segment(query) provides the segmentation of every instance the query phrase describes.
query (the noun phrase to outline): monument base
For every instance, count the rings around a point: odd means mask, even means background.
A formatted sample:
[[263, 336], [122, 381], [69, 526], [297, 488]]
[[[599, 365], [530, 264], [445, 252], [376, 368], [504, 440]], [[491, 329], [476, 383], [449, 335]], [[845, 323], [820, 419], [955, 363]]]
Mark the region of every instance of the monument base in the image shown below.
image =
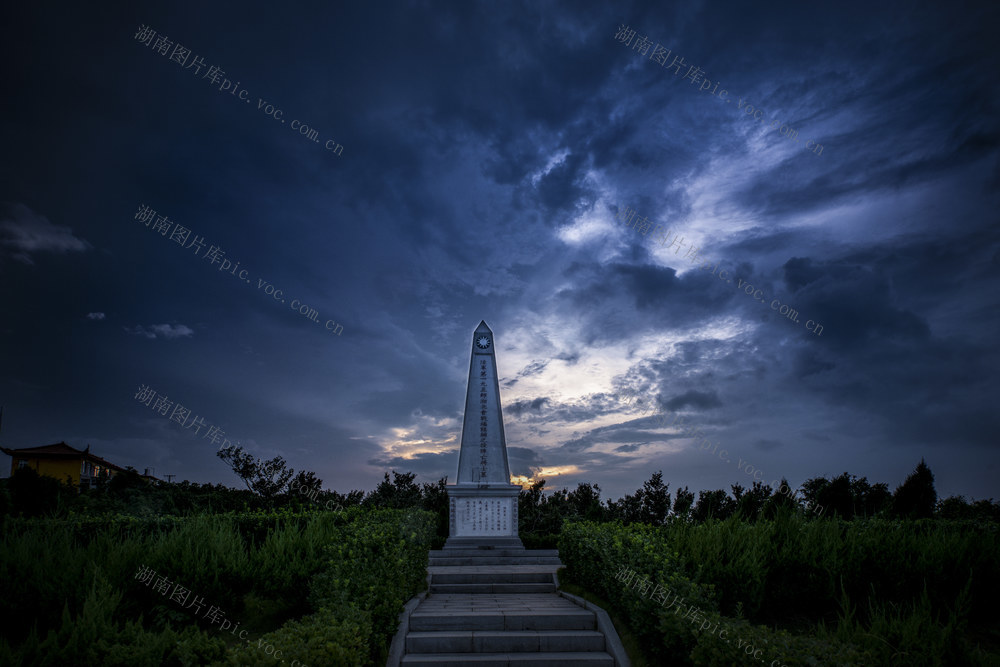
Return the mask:
[[447, 551], [456, 549], [461, 550], [495, 550], [499, 551], [506, 550], [524, 551], [525, 547], [518, 537], [493, 538], [459, 537], [448, 537], [441, 550]]
[[524, 549], [523, 545], [518, 537], [518, 497], [521, 489], [519, 485], [501, 484], [457, 484], [447, 486], [449, 497], [449, 538], [445, 545], [445, 549], [460, 548], [471, 548]]

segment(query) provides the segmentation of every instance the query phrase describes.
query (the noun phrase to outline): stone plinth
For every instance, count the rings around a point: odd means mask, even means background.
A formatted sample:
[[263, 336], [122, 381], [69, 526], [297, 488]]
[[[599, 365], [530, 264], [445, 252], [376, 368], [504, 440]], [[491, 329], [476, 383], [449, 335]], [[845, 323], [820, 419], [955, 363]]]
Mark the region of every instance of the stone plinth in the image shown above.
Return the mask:
[[484, 489], [476, 485], [455, 485], [448, 487], [449, 499], [449, 534], [451, 538], [516, 538], [518, 534], [518, 508], [517, 504], [520, 487], [513, 485], [484, 485]]

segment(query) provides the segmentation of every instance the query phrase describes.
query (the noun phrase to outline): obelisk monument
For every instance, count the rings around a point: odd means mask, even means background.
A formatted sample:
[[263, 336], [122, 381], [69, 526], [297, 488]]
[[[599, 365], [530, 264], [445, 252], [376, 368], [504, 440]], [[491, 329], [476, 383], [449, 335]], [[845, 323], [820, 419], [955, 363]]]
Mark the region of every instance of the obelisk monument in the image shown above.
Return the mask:
[[494, 547], [524, 548], [518, 536], [518, 497], [521, 486], [511, 483], [501, 408], [493, 333], [483, 320], [473, 333], [469, 378], [456, 484], [447, 486], [449, 497], [449, 538], [444, 548]]

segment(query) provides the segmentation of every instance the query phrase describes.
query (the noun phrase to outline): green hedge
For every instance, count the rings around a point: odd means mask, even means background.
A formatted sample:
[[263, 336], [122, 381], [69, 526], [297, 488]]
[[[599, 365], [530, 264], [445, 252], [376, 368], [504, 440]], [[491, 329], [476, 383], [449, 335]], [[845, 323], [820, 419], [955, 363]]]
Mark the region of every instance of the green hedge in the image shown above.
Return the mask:
[[[224, 515], [192, 517], [180, 521], [143, 523], [137, 528], [128, 521], [84, 522], [92, 532], [81, 538], [81, 527], [70, 522], [23, 522], [0, 539], [0, 615], [6, 618], [0, 648], [0, 664], [92, 664], [96, 662], [143, 665], [263, 664], [268, 646], [308, 665], [375, 663], [385, 653], [403, 603], [423, 585], [429, 547], [434, 533], [434, 515], [423, 511], [351, 510], [298, 516]], [[263, 627], [270, 617], [307, 615], [263, 636], [250, 635], [251, 644], [202, 620], [134, 578], [142, 564], [226, 610], [226, 617], [252, 627]], [[255, 542], [246, 534], [270, 526]], [[6, 642], [18, 641], [16, 650]]]
[[[830, 519], [808, 521], [793, 514], [748, 525], [736, 518], [696, 525], [677, 522], [667, 528], [674, 551], [679, 552], [685, 572], [696, 581], [715, 584], [722, 613], [733, 614], [739, 604], [747, 617], [764, 623], [797, 616], [812, 622], [834, 622], [842, 611], [840, 602], [842, 586], [850, 599], [916, 603], [926, 586], [932, 605], [938, 609], [953, 609], [958, 594], [972, 578], [978, 591], [1000, 592], [1000, 538], [995, 525], [943, 520], [893, 521], [878, 519], [846, 521]], [[980, 619], [999, 621], [991, 595], [978, 594], [970, 602], [969, 614]], [[867, 605], [861, 606], [862, 617], [867, 617]]]
[[566, 522], [563, 527], [559, 541], [559, 555], [567, 570], [564, 575], [572, 581], [593, 591], [612, 604], [616, 613], [627, 621], [630, 628], [658, 664], [686, 657], [695, 643], [693, 635], [675, 615], [662, 613], [662, 605], [626, 586], [615, 577], [624, 567], [635, 572], [706, 611], [715, 609], [711, 588], [699, 586], [684, 576], [678, 555], [672, 551], [662, 530], [636, 523], [625, 528], [619, 523]]
[[159, 534], [173, 530], [189, 522], [201, 520], [208, 516], [224, 519], [249, 543], [258, 543], [267, 537], [275, 528], [285, 525], [305, 525], [317, 516], [344, 516], [344, 512], [324, 512], [311, 507], [296, 510], [286, 507], [277, 509], [178, 516], [139, 517], [123, 514], [111, 514], [96, 516], [72, 516], [68, 518], [38, 518], [8, 517], [4, 527], [4, 534], [14, 536], [32, 530], [70, 531], [73, 538], [83, 545], [95, 536], [111, 534], [124, 538], [140, 537]]
[[[379, 510], [369, 513], [364, 522], [356, 522], [343, 527], [338, 539], [324, 547], [325, 568], [311, 581], [310, 604], [319, 611], [269, 634], [237, 652], [235, 665], [281, 664], [279, 659], [271, 657], [281, 650], [281, 659], [288, 661], [292, 657], [313, 667], [321, 665], [385, 665], [388, 647], [397, 628], [398, 617], [406, 601], [425, 588], [429, 548], [436, 533], [436, 518], [433, 513], [417, 510]], [[274, 653], [267, 654], [267, 645], [275, 647]], [[281, 647], [297, 647], [291, 652]]]
[[[995, 531], [971, 531], [958, 525], [870, 522], [806, 521], [791, 515], [750, 525], [734, 520], [657, 528], [641, 525], [566, 523], [559, 542], [560, 556], [567, 567], [566, 578], [604, 597], [658, 662], [688, 665], [774, 664], [796, 665], [883, 664], [933, 665], [956, 664], [1000, 664], [998, 655], [984, 653], [972, 639], [972, 620], [987, 638], [997, 613], [991, 609], [976, 617], [971, 610], [985, 607], [997, 591], [995, 564], [1000, 555]], [[684, 598], [685, 611], [692, 605], [701, 616], [695, 623], [615, 578], [626, 567]], [[768, 626], [760, 623], [759, 615], [769, 614]], [[832, 618], [820, 614], [834, 608]]]

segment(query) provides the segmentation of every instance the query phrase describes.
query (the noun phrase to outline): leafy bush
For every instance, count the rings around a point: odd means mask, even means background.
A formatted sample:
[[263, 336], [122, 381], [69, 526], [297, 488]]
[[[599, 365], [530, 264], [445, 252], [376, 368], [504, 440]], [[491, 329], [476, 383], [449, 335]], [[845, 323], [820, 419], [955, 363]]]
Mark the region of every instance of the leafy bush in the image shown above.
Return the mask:
[[[156, 665], [261, 664], [268, 660], [267, 645], [307, 665], [374, 664], [384, 657], [404, 602], [423, 586], [430, 542], [434, 536], [436, 516], [426, 511], [366, 510], [354, 507], [344, 512], [296, 514], [291, 512], [190, 517], [179, 520], [14, 520], [0, 539], [0, 613], [6, 620], [0, 645], [0, 664], [75, 664]], [[270, 621], [257, 612], [274, 601], [285, 613], [315, 611], [262, 637], [261, 648], [236, 640], [216, 626], [199, 631], [195, 615], [135, 580], [134, 574], [142, 564], [228, 611], [227, 618], [243, 621], [244, 627], [258, 627]], [[22, 641], [16, 648], [7, 643], [12, 636]]]
[[96, 571], [91, 580], [90, 590], [78, 614], [71, 614], [68, 604], [63, 607], [61, 624], [41, 640], [33, 629], [16, 652], [4, 640], [0, 640], [0, 664], [38, 665], [44, 667], [80, 664], [101, 664], [115, 667], [206, 664], [225, 657], [225, 641], [191, 627], [177, 633], [168, 626], [160, 631], [147, 631], [143, 629], [141, 616], [135, 620], [127, 620], [121, 625], [114, 620], [123, 595]]
[[370, 657], [376, 663], [386, 657], [380, 654], [388, 645], [397, 628], [398, 616], [407, 600], [425, 587], [429, 548], [436, 531], [436, 517], [429, 512], [414, 510], [402, 512], [378, 510], [368, 514], [369, 521], [352, 523], [344, 528], [338, 540], [325, 547], [326, 564], [323, 572], [315, 577], [311, 586], [310, 600], [313, 607], [333, 610], [340, 618], [351, 618], [359, 607], [370, 615], [371, 630]]
[[230, 651], [226, 665], [274, 665], [287, 664], [296, 659], [299, 664], [310, 667], [324, 666], [341, 667], [375, 664], [370, 657], [373, 647], [373, 633], [369, 613], [363, 609], [344, 607], [339, 611], [326, 608], [295, 621], [290, 621], [279, 629], [265, 635], [254, 642], [236, 647]]
[[559, 542], [560, 558], [567, 568], [565, 575], [572, 581], [588, 588], [610, 602], [618, 615], [626, 619], [630, 628], [649, 650], [650, 656], [660, 662], [668, 662], [685, 657], [694, 644], [694, 637], [682, 621], [673, 615], [659, 618], [658, 614], [662, 609], [661, 603], [627, 588], [615, 578], [618, 571], [627, 568], [657, 584], [704, 610], [714, 609], [711, 589], [697, 585], [684, 575], [678, 555], [672, 551], [662, 530], [641, 524], [625, 527], [618, 523], [601, 524], [586, 522], [572, 522], [564, 525]]
[[712, 613], [709, 617], [713, 624], [718, 623], [728, 632], [724, 639], [721, 632], [712, 633], [707, 631], [697, 633], [694, 646], [689, 655], [692, 664], [704, 667], [730, 667], [735, 664], [748, 664], [758, 661], [768, 665], [773, 662], [790, 667], [808, 666], [812, 667], [836, 665], [841, 666], [893, 664], [889, 662], [873, 662], [862, 659], [864, 655], [855, 645], [834, 639], [794, 635], [784, 630], [776, 630], [739, 620], [728, 619]]
[[[996, 530], [976, 530], [968, 523], [937, 521], [918, 522], [806, 520], [794, 514], [780, 514], [777, 519], [749, 525], [735, 519], [698, 525], [676, 522], [662, 528], [634, 525], [579, 523], [565, 524], [560, 541], [560, 557], [567, 567], [566, 577], [609, 601], [658, 661], [705, 665], [731, 665], [748, 656], [743, 652], [747, 644], [786, 665], [865, 664], [997, 664], [997, 654], [987, 654], [973, 644], [971, 626], [974, 620], [980, 633], [996, 627], [997, 613], [989, 604], [999, 589], [1000, 552]], [[731, 628], [729, 643], [617, 580], [614, 574], [625, 566], [682, 595], [713, 623]], [[785, 626], [778, 630], [759, 623], [762, 619]]]

